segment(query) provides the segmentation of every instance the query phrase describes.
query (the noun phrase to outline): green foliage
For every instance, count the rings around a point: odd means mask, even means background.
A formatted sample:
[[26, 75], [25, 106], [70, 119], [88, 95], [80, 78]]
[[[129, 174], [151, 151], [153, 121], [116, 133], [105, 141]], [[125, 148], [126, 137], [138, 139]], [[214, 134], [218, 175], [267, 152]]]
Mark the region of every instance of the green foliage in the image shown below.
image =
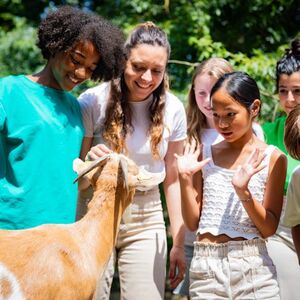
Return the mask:
[[[230, 61], [236, 70], [242, 70], [247, 72], [257, 80], [262, 95], [263, 105], [261, 116], [262, 121], [272, 120], [276, 116], [277, 106], [277, 98], [274, 94], [275, 90], [274, 72], [276, 63], [293, 37], [300, 33], [300, 12], [298, 1], [292, 0], [255, 0], [251, 1], [231, 0], [133, 0], [129, 1], [119, 0], [88, 0], [42, 1], [0, 0], [0, 76], [15, 73], [31, 73], [38, 69], [43, 63], [38, 50], [35, 45], [35, 33], [32, 24], [36, 27], [40, 19], [50, 7], [60, 4], [69, 4], [88, 8], [111, 20], [115, 24], [121, 27], [126, 34], [138, 23], [150, 20], [163, 28], [168, 34], [172, 50], [168, 71], [170, 76], [171, 89], [184, 102], [195, 65], [203, 60], [215, 56], [222, 57]], [[73, 91], [76, 95], [94, 83], [89, 82]], [[15, 16], [26, 18], [21, 19]]]
[[42, 58], [39, 50], [35, 44], [36, 38], [36, 31], [33, 27], [27, 26], [24, 19], [14, 18], [15, 27], [12, 31], [6, 32], [0, 29], [0, 77], [12, 74], [26, 74], [31, 73], [37, 70], [44, 62]]

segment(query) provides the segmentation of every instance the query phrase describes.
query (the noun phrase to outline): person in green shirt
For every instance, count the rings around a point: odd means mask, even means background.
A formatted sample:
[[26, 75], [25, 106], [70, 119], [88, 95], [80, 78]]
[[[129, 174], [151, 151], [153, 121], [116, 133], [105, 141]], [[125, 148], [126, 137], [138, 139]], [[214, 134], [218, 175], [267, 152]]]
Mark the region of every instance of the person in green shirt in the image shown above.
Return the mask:
[[69, 6], [63, 6], [50, 13], [41, 23], [38, 29], [38, 45], [46, 62], [45, 66], [38, 74], [9, 76], [0, 79], [0, 229], [21, 229], [33, 227], [45, 223], [70, 223], [75, 221], [77, 194], [77, 185], [72, 183], [76, 175], [72, 169], [72, 161], [79, 156], [84, 131], [81, 116], [80, 108], [76, 98], [68, 93], [76, 86], [90, 78], [94, 80], [110, 80], [118, 75], [123, 68], [123, 36], [122, 32], [100, 16]]
[[[286, 52], [281, 59], [277, 62], [276, 71], [276, 84], [278, 92], [280, 104], [286, 115], [276, 119], [274, 122], [264, 124], [263, 128], [265, 135], [266, 142], [276, 146], [287, 155], [288, 163], [287, 174], [285, 184], [285, 195], [287, 190], [292, 172], [300, 163], [289, 155], [284, 143], [284, 127], [287, 116], [296, 105], [300, 103], [300, 38], [296, 38], [291, 44], [291, 48], [286, 50]], [[300, 268], [297, 267], [298, 261], [294, 246], [290, 229], [286, 227], [280, 221], [276, 234], [270, 238], [267, 244], [270, 255], [276, 265], [281, 294], [281, 299], [288, 300], [293, 300], [299, 298]], [[284, 216], [285, 204], [285, 198], [281, 216]]]

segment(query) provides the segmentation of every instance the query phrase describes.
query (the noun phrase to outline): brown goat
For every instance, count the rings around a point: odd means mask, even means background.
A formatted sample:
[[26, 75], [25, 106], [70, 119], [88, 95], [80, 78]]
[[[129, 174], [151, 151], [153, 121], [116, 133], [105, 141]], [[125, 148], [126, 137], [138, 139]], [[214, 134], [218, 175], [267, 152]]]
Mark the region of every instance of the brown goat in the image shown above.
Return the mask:
[[73, 224], [54, 224], [42, 225], [31, 229], [21, 230], [0, 230], [0, 299], [19, 300], [79, 300], [92, 299], [96, 286], [96, 282], [99, 276], [103, 271], [113, 249], [122, 215], [125, 209], [129, 205], [133, 198], [135, 187], [145, 187], [157, 184], [155, 176], [142, 174], [137, 166], [130, 160], [122, 155], [110, 154], [93, 162], [85, 163], [81, 162], [80, 168], [84, 167], [79, 176], [88, 179], [94, 189], [93, 197], [89, 204], [87, 213], [81, 220]]

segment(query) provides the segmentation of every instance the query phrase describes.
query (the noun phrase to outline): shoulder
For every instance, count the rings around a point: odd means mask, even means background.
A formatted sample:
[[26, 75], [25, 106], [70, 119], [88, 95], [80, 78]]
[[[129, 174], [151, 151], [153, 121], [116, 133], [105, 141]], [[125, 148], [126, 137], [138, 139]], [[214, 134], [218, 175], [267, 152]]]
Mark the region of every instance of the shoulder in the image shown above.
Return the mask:
[[300, 183], [300, 165], [298, 166], [293, 170], [292, 175], [292, 180], [295, 180]]
[[166, 95], [166, 103], [164, 117], [164, 122], [166, 126], [170, 131], [170, 141], [177, 141], [185, 139], [186, 137], [187, 126], [185, 109], [184, 108], [183, 104], [176, 96], [169, 92], [167, 92]]
[[0, 90], [2, 94], [5, 91], [13, 90], [13, 88], [15, 88], [17, 84], [20, 84], [22, 79], [25, 76], [23, 75], [10, 75], [12, 76], [8, 76], [1, 78], [0, 79]]
[[270, 167], [271, 169], [275, 167], [278, 168], [283, 171], [286, 172], [287, 164], [287, 157], [285, 153], [281, 151], [278, 147], [271, 145], [270, 144], [267, 148], [268, 150], [269, 148], [271, 153], [270, 160]]
[[92, 107], [97, 106], [103, 104], [107, 99], [107, 97], [109, 93], [110, 84], [106, 82], [96, 86], [88, 89], [79, 96], [78, 100], [81, 106], [85, 106], [83, 107], [90, 106]]
[[183, 103], [179, 100], [179, 98], [170, 92], [166, 92], [166, 107], [172, 111], [185, 111]]
[[183, 104], [179, 99], [178, 97], [177, 97], [173, 94], [167, 91], [166, 96], [165, 115], [166, 119], [169, 120], [174, 121], [174, 118], [178, 119], [186, 120], [186, 116], [185, 109]]

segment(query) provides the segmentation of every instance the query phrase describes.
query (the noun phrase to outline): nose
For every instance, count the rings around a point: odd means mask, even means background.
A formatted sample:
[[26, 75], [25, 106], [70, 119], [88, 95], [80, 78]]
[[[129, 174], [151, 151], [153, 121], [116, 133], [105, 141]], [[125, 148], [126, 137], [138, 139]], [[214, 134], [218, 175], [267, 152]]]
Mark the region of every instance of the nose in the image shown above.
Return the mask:
[[295, 101], [295, 98], [293, 93], [290, 89], [288, 92], [287, 99], [287, 101], [291, 101], [289, 102]]
[[225, 128], [229, 126], [229, 122], [226, 120], [224, 119], [226, 118], [219, 118], [218, 124], [219, 128]]
[[91, 74], [90, 73], [85, 67], [81, 66], [81, 67], [76, 68], [74, 74], [75, 72], [75, 76], [79, 79], [85, 79], [89, 78]]
[[207, 107], [211, 107], [210, 95], [209, 94], [205, 97], [204, 102]]
[[148, 69], [142, 74], [141, 79], [148, 82], [152, 80], [152, 76], [151, 71], [152, 70]]

